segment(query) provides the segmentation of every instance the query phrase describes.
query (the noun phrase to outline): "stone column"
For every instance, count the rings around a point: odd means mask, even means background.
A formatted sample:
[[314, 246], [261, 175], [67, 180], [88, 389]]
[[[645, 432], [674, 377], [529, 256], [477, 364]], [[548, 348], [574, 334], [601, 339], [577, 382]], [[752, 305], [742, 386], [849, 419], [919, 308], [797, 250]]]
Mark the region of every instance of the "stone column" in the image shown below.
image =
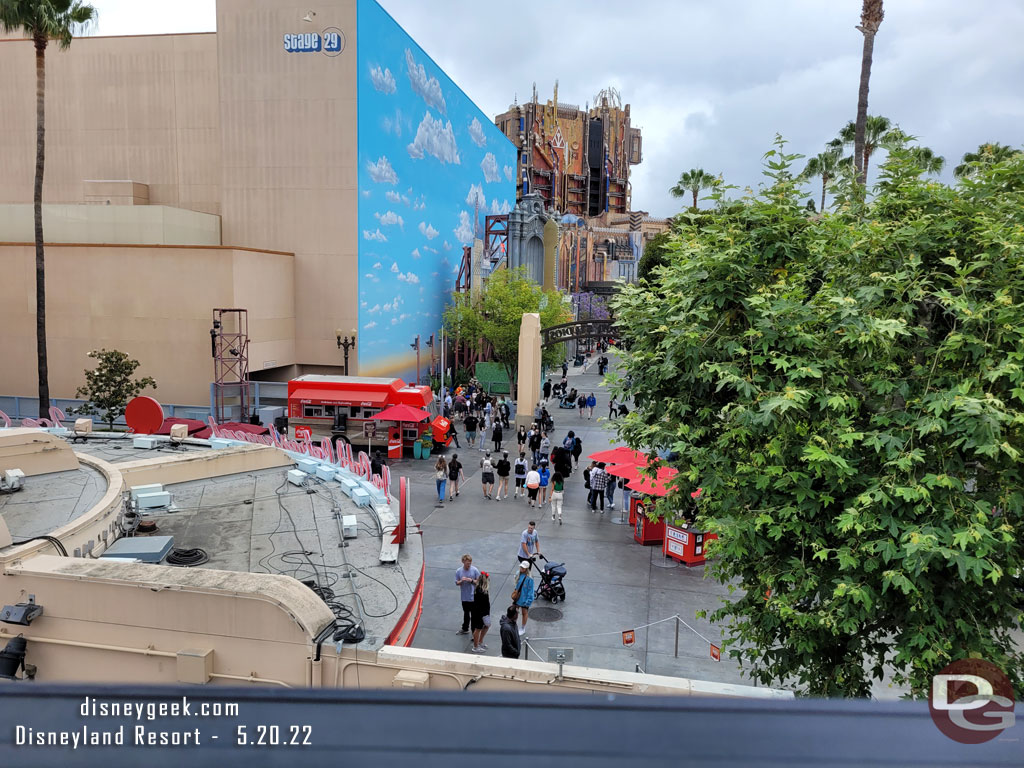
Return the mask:
[[518, 364], [516, 430], [520, 424], [528, 428], [533, 421], [534, 408], [540, 402], [541, 342], [541, 332], [540, 317], [538, 313], [526, 313], [522, 317], [519, 341]]

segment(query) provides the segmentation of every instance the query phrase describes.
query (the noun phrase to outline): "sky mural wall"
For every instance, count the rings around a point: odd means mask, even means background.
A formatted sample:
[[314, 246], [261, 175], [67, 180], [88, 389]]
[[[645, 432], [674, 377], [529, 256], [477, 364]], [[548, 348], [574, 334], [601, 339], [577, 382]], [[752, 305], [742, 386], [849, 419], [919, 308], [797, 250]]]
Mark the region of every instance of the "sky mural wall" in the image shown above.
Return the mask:
[[418, 333], [421, 337], [421, 369], [424, 384], [431, 354], [424, 342], [441, 328], [443, 309], [450, 296], [462, 258], [462, 247], [483, 236], [484, 216], [508, 212], [515, 203], [516, 150], [491, 121], [374, 0], [360, 0], [357, 7], [359, 202], [359, 342], [357, 346], [360, 375], [395, 376], [415, 381], [415, 352], [410, 347]]

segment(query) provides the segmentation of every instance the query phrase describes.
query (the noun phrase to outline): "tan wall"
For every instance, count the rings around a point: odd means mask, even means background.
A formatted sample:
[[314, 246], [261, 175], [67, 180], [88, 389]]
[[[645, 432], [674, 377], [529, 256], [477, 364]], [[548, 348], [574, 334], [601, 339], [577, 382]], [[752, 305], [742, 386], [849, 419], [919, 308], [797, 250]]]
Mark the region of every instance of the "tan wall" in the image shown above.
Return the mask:
[[[223, 237], [225, 243], [295, 252], [296, 354], [300, 363], [338, 365], [341, 360], [333, 331], [357, 326], [357, 225], [356, 0], [324, 0], [316, 5], [315, 25], [301, 21], [309, 7], [283, 4], [280, 0], [218, 0], [217, 30], [223, 146]], [[282, 45], [284, 33], [319, 32], [330, 25], [342, 29], [347, 41], [341, 55], [287, 53]], [[355, 373], [355, 355], [351, 356], [351, 373]]]
[[[214, 307], [240, 307], [249, 310], [250, 368], [259, 370], [267, 359], [282, 365], [294, 363], [294, 258], [289, 254], [216, 247], [203, 248], [146, 246], [80, 246], [51, 244], [46, 247], [48, 360], [51, 397], [74, 397], [76, 388], [84, 383], [83, 370], [94, 366], [86, 354], [95, 348], [117, 348], [141, 362], [137, 375], [154, 377], [159, 388], [151, 394], [164, 403], [207, 406], [213, 373], [209, 332]], [[34, 247], [27, 244], [0, 244], [0, 266], [4, 275], [3, 299], [0, 303], [0, 349], [5, 350], [4, 366], [0, 366], [0, 394], [29, 396], [36, 395]]]
[[[47, 50], [45, 202], [84, 202], [85, 180], [126, 179], [148, 184], [150, 204], [175, 206], [215, 214], [220, 214], [221, 152], [217, 66], [217, 37], [211, 34], [76, 39], [66, 52], [51, 44]], [[35, 159], [35, 61], [32, 41], [1, 40], [0, 49], [0, 153], [0, 203], [24, 203], [32, 200]]]
[[[138, 205], [44, 204], [43, 209], [44, 234], [47, 242], [62, 243], [192, 245], [221, 245], [219, 216], [165, 206]], [[0, 242], [34, 242], [34, 213], [32, 203], [0, 205]]]

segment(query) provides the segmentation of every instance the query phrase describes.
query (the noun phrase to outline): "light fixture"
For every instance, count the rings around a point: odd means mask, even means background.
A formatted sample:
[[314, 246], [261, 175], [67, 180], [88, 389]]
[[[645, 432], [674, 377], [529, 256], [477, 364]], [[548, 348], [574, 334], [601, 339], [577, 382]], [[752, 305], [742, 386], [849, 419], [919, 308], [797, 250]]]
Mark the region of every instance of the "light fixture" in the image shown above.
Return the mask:
[[316, 15], [315, 11], [309, 10], [303, 18], [302, 20], [306, 22], [312, 23], [313, 19]]
[[0, 621], [8, 624], [12, 624], [28, 626], [32, 621], [43, 614], [43, 606], [35, 604], [35, 595], [29, 595], [29, 599], [27, 603], [19, 603], [15, 605], [5, 605], [0, 612]]

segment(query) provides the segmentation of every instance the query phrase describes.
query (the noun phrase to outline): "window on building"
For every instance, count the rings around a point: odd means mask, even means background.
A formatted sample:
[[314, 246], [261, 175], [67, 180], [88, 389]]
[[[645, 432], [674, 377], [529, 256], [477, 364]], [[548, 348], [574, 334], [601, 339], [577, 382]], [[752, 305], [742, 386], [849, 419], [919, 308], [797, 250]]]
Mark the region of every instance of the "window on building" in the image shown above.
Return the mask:
[[350, 406], [349, 411], [349, 418], [359, 418], [361, 414], [362, 408], [359, 406]]
[[324, 415], [328, 417], [333, 417], [335, 414], [335, 405], [324, 405]]
[[364, 408], [362, 411], [362, 418], [370, 418], [380, 412], [380, 409], [376, 408]]
[[303, 409], [303, 416], [307, 418], [315, 418], [324, 416], [324, 410], [322, 405], [305, 405]]

